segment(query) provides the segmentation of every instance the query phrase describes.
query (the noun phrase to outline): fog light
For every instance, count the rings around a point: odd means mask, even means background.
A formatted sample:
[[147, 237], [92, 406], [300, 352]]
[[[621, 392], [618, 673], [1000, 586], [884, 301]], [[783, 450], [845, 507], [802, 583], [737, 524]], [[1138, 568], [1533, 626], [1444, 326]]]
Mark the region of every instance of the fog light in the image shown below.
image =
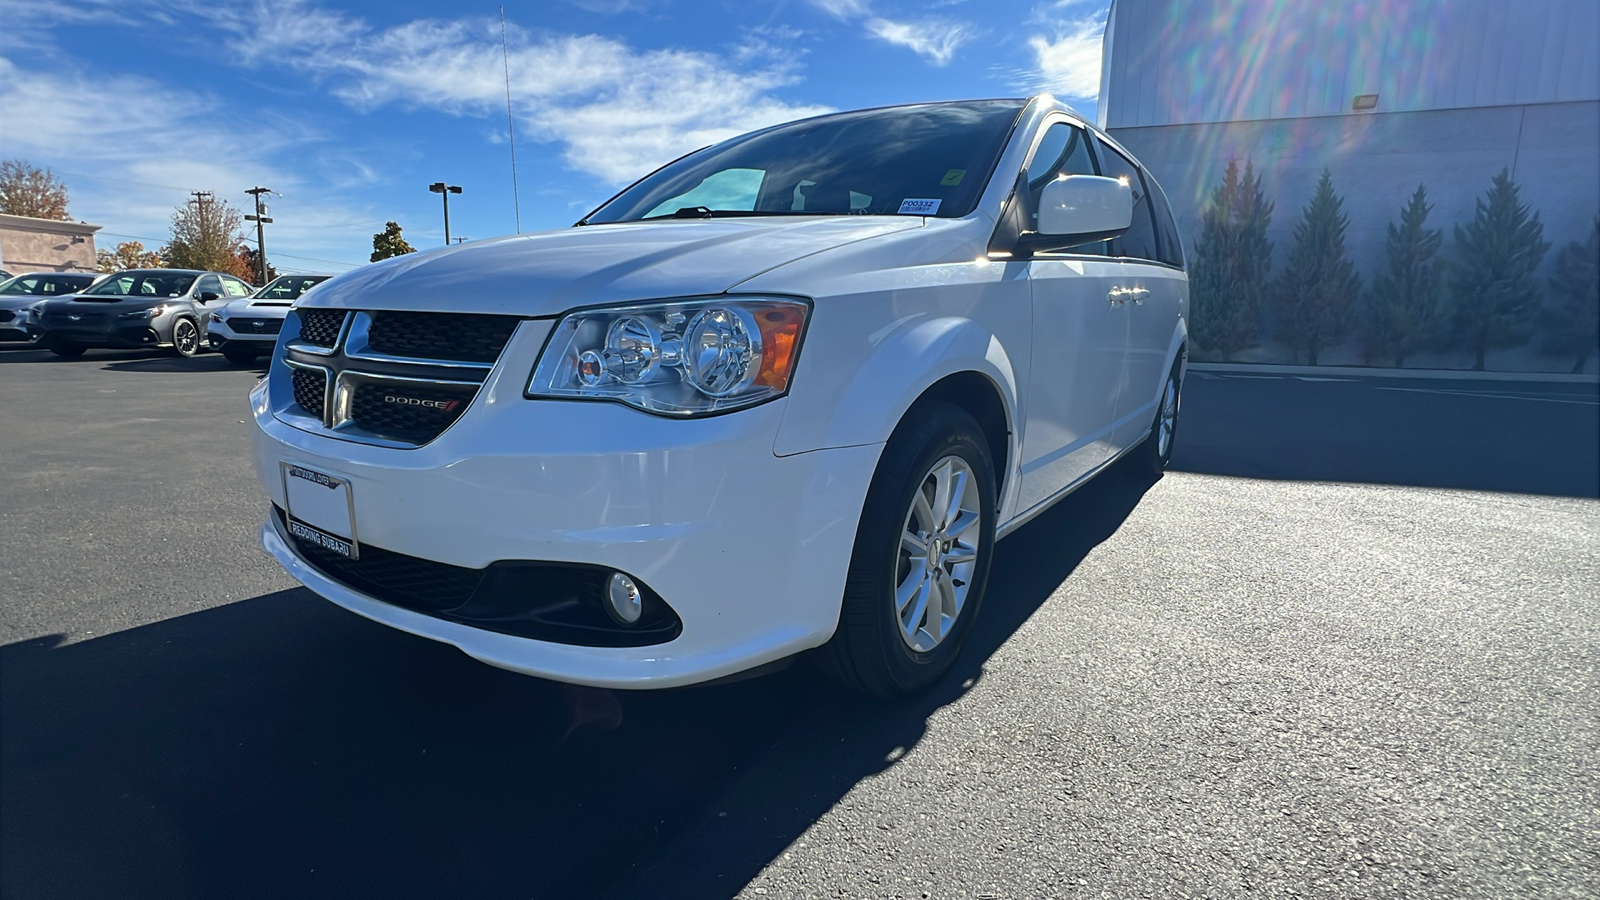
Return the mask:
[[607, 611], [614, 620], [624, 625], [635, 625], [642, 616], [642, 596], [640, 590], [634, 581], [625, 574], [618, 572], [612, 574], [608, 582], [606, 594]]

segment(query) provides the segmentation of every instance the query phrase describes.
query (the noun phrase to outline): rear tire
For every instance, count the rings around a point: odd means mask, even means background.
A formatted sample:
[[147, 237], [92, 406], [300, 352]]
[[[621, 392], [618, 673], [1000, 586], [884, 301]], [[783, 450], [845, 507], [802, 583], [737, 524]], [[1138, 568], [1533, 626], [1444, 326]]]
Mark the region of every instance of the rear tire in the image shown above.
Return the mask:
[[63, 342], [46, 340], [46, 346], [49, 351], [57, 356], [65, 358], [79, 358], [87, 351], [85, 346]]
[[992, 561], [996, 513], [996, 469], [980, 426], [964, 409], [938, 401], [919, 408], [898, 427], [886, 445], [868, 492], [853, 550], [836, 634], [816, 655], [822, 672], [847, 687], [880, 697], [899, 696], [927, 688], [953, 665], [980, 609]]
[[1170, 462], [1178, 424], [1178, 416], [1181, 404], [1182, 374], [1182, 357], [1175, 361], [1164, 386], [1149, 435], [1138, 449], [1141, 469], [1157, 477], [1164, 472]]
[[236, 365], [244, 366], [253, 364], [258, 356], [258, 352], [251, 350], [240, 350], [225, 346], [222, 352], [223, 356], [230, 362]]

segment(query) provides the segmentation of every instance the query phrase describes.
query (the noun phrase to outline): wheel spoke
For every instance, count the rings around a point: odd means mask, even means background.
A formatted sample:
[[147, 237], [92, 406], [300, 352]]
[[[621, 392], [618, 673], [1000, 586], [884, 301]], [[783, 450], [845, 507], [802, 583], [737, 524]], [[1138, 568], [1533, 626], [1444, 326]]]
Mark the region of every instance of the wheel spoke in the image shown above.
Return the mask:
[[919, 624], [927, 613], [929, 608], [931, 595], [934, 589], [931, 578], [923, 578], [914, 594], [914, 601], [908, 613], [902, 612], [901, 619], [903, 630], [909, 635], [914, 636], [919, 629]]
[[916, 596], [919, 589], [923, 587], [928, 580], [928, 568], [925, 559], [914, 559], [912, 568], [896, 592], [896, 611], [903, 619], [907, 607]]
[[939, 578], [930, 581], [932, 597], [928, 605], [927, 622], [923, 629], [935, 643], [943, 639], [945, 632], [945, 618], [947, 613], [953, 613], [954, 602], [951, 593], [952, 588], [947, 578]]
[[945, 531], [945, 535], [951, 539], [959, 536], [980, 520], [980, 513], [968, 511], [961, 511]]
[[975, 561], [977, 557], [977, 550], [975, 546], [963, 543], [958, 543], [943, 557], [946, 563], [951, 566]]
[[931, 505], [933, 510], [939, 517], [933, 523], [932, 530], [942, 530], [949, 519], [943, 517], [947, 515], [952, 491], [953, 474], [951, 462], [946, 461], [939, 468], [935, 469], [932, 476], [934, 480], [934, 494]]
[[909, 554], [914, 558], [925, 558], [928, 552], [927, 542], [920, 536], [906, 529], [901, 534], [901, 549]]
[[921, 527], [917, 530], [925, 532], [931, 532], [937, 530], [937, 524], [934, 520], [934, 516], [925, 493], [920, 487], [915, 493], [913, 501], [913, 516]]
[[968, 478], [967, 471], [952, 471], [953, 476], [948, 499], [945, 506], [941, 508], [941, 527], [948, 531], [962, 511], [962, 504], [966, 493]]

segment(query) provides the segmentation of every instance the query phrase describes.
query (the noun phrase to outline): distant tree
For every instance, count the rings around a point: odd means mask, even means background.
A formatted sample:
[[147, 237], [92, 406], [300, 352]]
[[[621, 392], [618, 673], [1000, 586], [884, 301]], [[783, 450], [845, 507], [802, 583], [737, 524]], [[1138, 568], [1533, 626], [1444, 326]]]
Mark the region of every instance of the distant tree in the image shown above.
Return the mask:
[[1363, 331], [1369, 356], [1392, 357], [1396, 367], [1403, 367], [1407, 357], [1436, 336], [1440, 325], [1444, 269], [1438, 254], [1443, 238], [1442, 229], [1426, 229], [1426, 220], [1432, 208], [1426, 201], [1425, 188], [1420, 184], [1408, 204], [1403, 208], [1399, 221], [1389, 223], [1387, 231], [1387, 266], [1376, 275], [1362, 308]]
[[239, 274], [238, 257], [243, 245], [240, 229], [242, 214], [225, 201], [206, 195], [177, 207], [172, 216], [171, 240], [161, 252], [170, 267], [209, 270]]
[[1223, 360], [1257, 342], [1259, 312], [1267, 290], [1273, 246], [1266, 236], [1274, 205], [1267, 202], [1252, 164], [1247, 161], [1242, 178], [1236, 160], [1229, 160], [1222, 182], [1214, 188], [1201, 214], [1201, 229], [1191, 270], [1191, 310], [1190, 325], [1195, 343], [1205, 352]]
[[390, 220], [383, 231], [375, 234], [373, 238], [373, 251], [369, 260], [375, 262], [385, 259], [409, 253], [416, 252], [416, 248], [411, 245], [403, 238], [401, 226]]
[[1455, 226], [1454, 258], [1451, 275], [1454, 332], [1475, 354], [1474, 370], [1483, 370], [1488, 349], [1517, 346], [1527, 342], [1541, 294], [1535, 273], [1550, 245], [1542, 239], [1543, 227], [1538, 215], [1519, 201], [1519, 189], [1504, 168], [1494, 179], [1484, 198], [1477, 200], [1474, 219], [1465, 226]]
[[158, 251], [146, 251], [142, 243], [138, 241], [128, 241], [117, 244], [114, 251], [101, 249], [96, 254], [97, 272], [110, 273], [132, 269], [165, 267], [166, 263]]
[[1286, 269], [1276, 289], [1276, 321], [1279, 337], [1298, 353], [1304, 349], [1309, 365], [1317, 365], [1320, 351], [1334, 344], [1348, 331], [1361, 287], [1360, 277], [1346, 253], [1344, 239], [1349, 219], [1342, 211], [1342, 199], [1334, 192], [1330, 172], [1325, 170], [1293, 233], [1294, 242]]
[[1590, 355], [1595, 353], [1600, 342], [1600, 219], [1597, 219], [1586, 243], [1571, 242], [1557, 255], [1554, 274], [1550, 279], [1552, 302], [1542, 310], [1541, 319], [1548, 331], [1543, 348], [1547, 352], [1574, 356], [1573, 374], [1581, 373]]
[[42, 170], [20, 159], [0, 161], [0, 213], [46, 219], [70, 220], [68, 212], [68, 188], [47, 168]]
[[242, 246], [239, 251], [238, 258], [238, 264], [235, 273], [257, 287], [261, 287], [272, 280], [278, 277], [279, 273], [272, 264], [268, 262], [265, 283], [259, 279], [259, 252], [254, 248], [247, 246]]

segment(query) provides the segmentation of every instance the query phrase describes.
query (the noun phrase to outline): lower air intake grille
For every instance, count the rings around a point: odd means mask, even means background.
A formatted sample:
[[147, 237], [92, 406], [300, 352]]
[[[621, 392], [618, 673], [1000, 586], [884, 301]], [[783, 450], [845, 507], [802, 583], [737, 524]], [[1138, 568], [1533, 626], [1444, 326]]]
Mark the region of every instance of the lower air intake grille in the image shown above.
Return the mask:
[[425, 443], [440, 434], [461, 415], [476, 393], [477, 385], [466, 385], [453, 389], [440, 385], [414, 387], [378, 384], [364, 384], [356, 387], [351, 398], [350, 415], [352, 421], [363, 430], [383, 437]]
[[[445, 611], [465, 604], [477, 589], [485, 574], [483, 570], [469, 569], [392, 552], [368, 545], [359, 546], [359, 559], [352, 560], [312, 543], [290, 536], [296, 552], [305, 560], [331, 578], [378, 599], [424, 611]], [[283, 518], [282, 510], [274, 510], [281, 522]]]
[[403, 357], [485, 363], [495, 362], [520, 320], [513, 316], [449, 313], [429, 313], [374, 311], [367, 344], [374, 352]]
[[292, 370], [292, 386], [296, 403], [307, 413], [319, 419], [323, 416], [327, 377], [323, 371], [296, 368]]
[[300, 319], [300, 340], [315, 346], [330, 348], [335, 346], [346, 315], [344, 310], [312, 309], [301, 309], [298, 314]]

